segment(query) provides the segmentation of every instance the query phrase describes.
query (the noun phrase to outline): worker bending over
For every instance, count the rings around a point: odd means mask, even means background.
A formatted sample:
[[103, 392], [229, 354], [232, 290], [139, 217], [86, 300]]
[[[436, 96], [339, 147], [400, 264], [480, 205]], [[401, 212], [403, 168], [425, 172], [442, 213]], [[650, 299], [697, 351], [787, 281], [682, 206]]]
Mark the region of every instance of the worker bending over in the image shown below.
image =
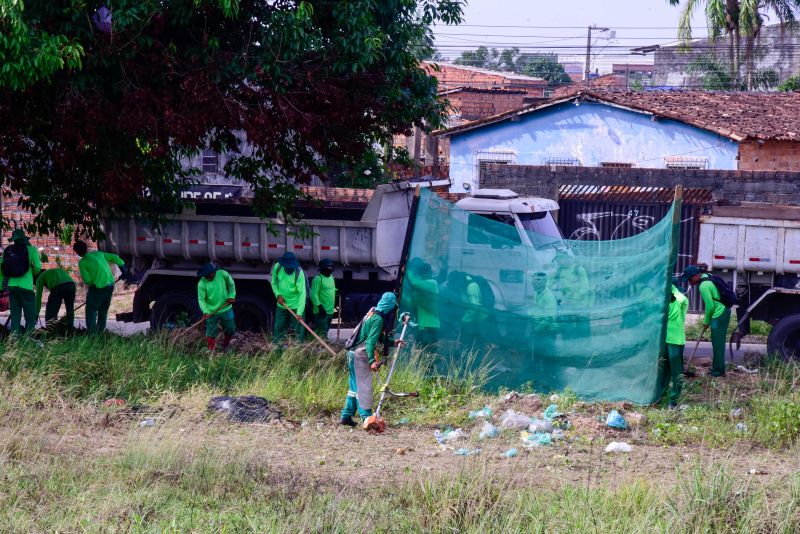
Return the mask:
[[666, 337], [666, 345], [671, 383], [671, 388], [669, 396], [669, 410], [675, 410], [682, 390], [683, 358], [686, 339], [685, 334], [685, 321], [689, 302], [687, 298], [678, 286], [680, 281], [674, 279], [671, 288]]
[[234, 280], [227, 271], [218, 269], [209, 261], [196, 273], [200, 279], [198, 283], [198, 303], [205, 321], [205, 333], [208, 349], [212, 351], [216, 349], [216, 340], [221, 326], [224, 335], [222, 349], [223, 351], [227, 350], [235, 331], [235, 319], [232, 305], [235, 301], [236, 293]]
[[43, 289], [47, 288], [49, 293], [45, 311], [45, 323], [56, 321], [62, 302], [65, 308], [65, 318], [70, 329], [74, 327], [74, 305], [76, 293], [76, 283], [65, 269], [59, 267], [42, 271], [36, 279], [36, 316], [41, 312]]
[[273, 335], [273, 343], [282, 342], [287, 335], [289, 328], [293, 329], [299, 341], [303, 341], [305, 331], [287, 309], [292, 310], [297, 316], [302, 318], [305, 310], [306, 300], [306, 276], [294, 254], [287, 251], [274, 265], [272, 269], [270, 283], [277, 302]]
[[80, 258], [78, 265], [80, 274], [84, 284], [88, 287], [86, 299], [86, 322], [88, 334], [95, 335], [105, 331], [108, 311], [112, 299], [115, 281], [114, 276], [110, 267], [111, 262], [120, 268], [122, 274], [121, 278], [125, 279], [128, 275], [128, 271], [123, 260], [116, 254], [99, 251], [88, 251], [88, 246], [84, 241], [78, 240], [73, 244], [73, 250]]
[[349, 387], [344, 407], [341, 413], [339, 424], [352, 427], [356, 426], [353, 416], [358, 412], [359, 416], [364, 419], [372, 415], [373, 391], [371, 373], [378, 370], [380, 359], [378, 344], [382, 342], [387, 345], [393, 328], [394, 316], [393, 312], [396, 306], [396, 296], [392, 293], [388, 292], [383, 294], [376, 307], [370, 310], [362, 320], [353, 348], [347, 352], [347, 361], [349, 373]]
[[704, 316], [703, 321], [704, 327], [709, 327], [713, 353], [712, 366], [710, 375], [716, 377], [725, 376], [725, 347], [729, 322], [731, 314], [730, 309], [722, 303], [719, 290], [703, 269], [697, 265], [689, 265], [684, 269], [683, 279], [698, 287], [704, 306]]
[[310, 297], [312, 305], [312, 312], [314, 316], [314, 329], [323, 339], [327, 338], [328, 333], [335, 308], [336, 291], [335, 280], [332, 275], [334, 268], [334, 262], [329, 259], [323, 259], [319, 264], [319, 274], [312, 281], [311, 286]]

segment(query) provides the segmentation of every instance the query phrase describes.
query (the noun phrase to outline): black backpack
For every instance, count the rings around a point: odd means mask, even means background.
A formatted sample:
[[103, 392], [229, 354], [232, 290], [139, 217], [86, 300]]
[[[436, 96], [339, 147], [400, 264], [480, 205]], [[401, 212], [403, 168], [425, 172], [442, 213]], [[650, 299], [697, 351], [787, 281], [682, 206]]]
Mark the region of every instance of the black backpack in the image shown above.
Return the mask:
[[706, 277], [702, 280], [707, 280], [712, 282], [718, 290], [720, 297], [718, 301], [722, 303], [726, 308], [730, 308], [738, 303], [738, 298], [732, 288], [728, 284], [727, 282], [717, 275], [706, 273]]
[[370, 310], [361, 320], [356, 326], [351, 334], [345, 342], [345, 347], [348, 351], [354, 349], [357, 345], [357, 343], [363, 323], [366, 318], [370, 313], [376, 311], [372, 307]]
[[30, 268], [30, 260], [28, 252], [28, 246], [25, 244], [17, 244], [15, 243], [5, 248], [3, 252], [2, 274], [6, 277], [22, 277]]

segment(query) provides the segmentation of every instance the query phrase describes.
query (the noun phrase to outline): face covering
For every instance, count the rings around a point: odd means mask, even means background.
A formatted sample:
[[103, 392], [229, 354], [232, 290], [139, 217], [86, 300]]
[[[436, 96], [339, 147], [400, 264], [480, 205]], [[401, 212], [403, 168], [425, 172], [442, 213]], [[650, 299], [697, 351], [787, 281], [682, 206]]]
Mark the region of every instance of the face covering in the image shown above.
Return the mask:
[[288, 274], [293, 274], [295, 270], [294, 268], [285, 268], [284, 271]]
[[327, 277], [331, 276], [331, 275], [333, 271], [331, 269], [325, 268], [327, 269], [323, 269], [319, 272], [323, 275]]

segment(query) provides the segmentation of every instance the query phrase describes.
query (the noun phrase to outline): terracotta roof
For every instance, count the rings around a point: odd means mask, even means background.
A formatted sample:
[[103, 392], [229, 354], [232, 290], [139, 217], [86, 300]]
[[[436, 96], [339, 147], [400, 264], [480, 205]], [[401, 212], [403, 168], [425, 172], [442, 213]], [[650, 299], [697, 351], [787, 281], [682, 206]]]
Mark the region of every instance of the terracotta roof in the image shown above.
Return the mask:
[[800, 93], [684, 91], [619, 91], [590, 89], [580, 91], [570, 96], [555, 98], [518, 109], [444, 130], [433, 131], [433, 135], [451, 135], [502, 121], [561, 103], [578, 99], [591, 101], [604, 102], [625, 108], [679, 121], [710, 131], [737, 141], [749, 139], [800, 141]]
[[428, 68], [432, 71], [431, 75], [436, 75], [435, 66], [437, 65], [443, 67], [471, 72], [513, 80], [527, 82], [548, 83], [542, 78], [532, 76], [528, 76], [509, 71], [500, 71], [463, 65], [439, 61], [422, 61], [423, 68]]
[[625, 76], [612, 73], [589, 79], [588, 87], [585, 81], [578, 82], [556, 88], [553, 92], [554, 98], [576, 94], [581, 91], [589, 89], [589, 90], [609, 88], [625, 88]]
[[458, 87], [442, 90], [437, 93], [441, 96], [444, 96], [461, 92], [493, 94], [526, 94], [529, 92], [525, 89], [519, 88], [506, 88], [494, 87], [490, 88], [470, 86], [461, 86]]

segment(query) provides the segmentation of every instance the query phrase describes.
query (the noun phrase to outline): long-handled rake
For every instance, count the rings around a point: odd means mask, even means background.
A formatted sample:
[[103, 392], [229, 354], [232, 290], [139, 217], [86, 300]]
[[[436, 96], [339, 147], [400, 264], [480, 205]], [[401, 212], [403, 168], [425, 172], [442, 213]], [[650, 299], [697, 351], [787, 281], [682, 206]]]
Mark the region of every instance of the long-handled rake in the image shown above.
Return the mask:
[[[181, 329], [176, 329], [171, 332], [169, 343], [172, 348], [188, 333], [192, 331], [206, 320], [205, 318], [201, 318], [201, 319], [194, 323], [188, 327]], [[223, 308], [228, 305], [228, 302], [224, 302], [224, 303], [217, 307], [209, 316], [213, 316]]]
[[391, 365], [385, 382], [381, 389], [381, 396], [374, 414], [366, 418], [363, 424], [363, 428], [368, 431], [377, 433], [381, 433], [385, 430], [386, 426], [385, 420], [380, 416], [381, 408], [387, 393], [392, 396], [397, 397], [418, 397], [420, 393], [416, 392], [404, 393], [392, 392], [388, 387], [397, 363], [400, 350], [404, 342], [405, 337], [410, 321], [410, 315], [407, 313], [403, 313], [401, 319], [403, 326], [399, 342], [395, 348]]
[[300, 317], [291, 308], [287, 307], [285, 309], [293, 316], [296, 321], [300, 324], [318, 341], [322, 344], [324, 348], [334, 356], [338, 355], [317, 333], [306, 324], [304, 320]]
[[699, 347], [699, 345], [708, 327], [704, 326], [702, 331], [688, 360], [685, 366], [685, 370], [683, 372], [684, 376], [689, 377], [695, 377], [696, 373], [693, 371], [691, 371], [691, 363], [693, 360]]

